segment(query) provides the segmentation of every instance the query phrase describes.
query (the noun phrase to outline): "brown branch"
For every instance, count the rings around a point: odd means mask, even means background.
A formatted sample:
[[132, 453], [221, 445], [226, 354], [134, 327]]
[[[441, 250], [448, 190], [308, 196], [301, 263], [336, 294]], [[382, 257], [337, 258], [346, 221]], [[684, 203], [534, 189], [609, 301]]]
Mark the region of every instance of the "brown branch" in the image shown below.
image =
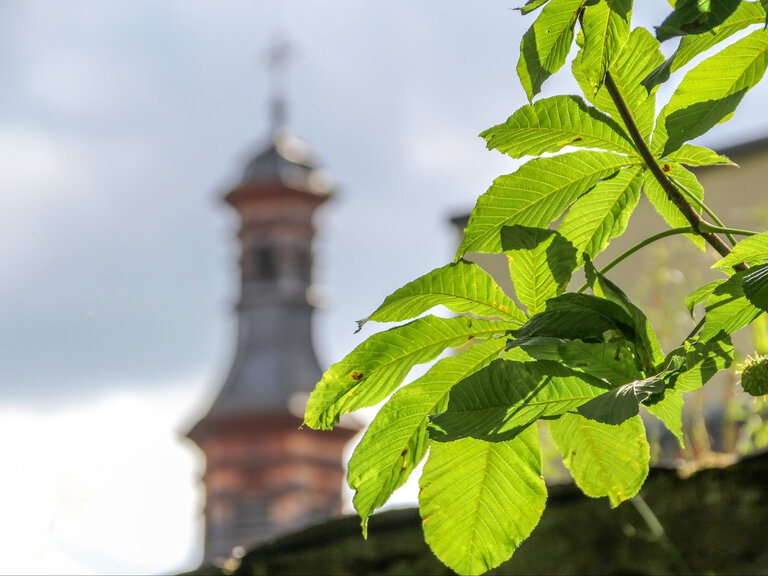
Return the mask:
[[[647, 145], [635, 121], [609, 71], [607, 71], [604, 81], [605, 86], [619, 112], [626, 127], [633, 141], [646, 165], [662, 188], [667, 196], [680, 211], [689, 223], [695, 234], [700, 236], [722, 256], [727, 256], [731, 251], [730, 247], [716, 234], [712, 232], [703, 232], [700, 228], [700, 224], [704, 221], [701, 217], [667, 176], [657, 162]], [[733, 267], [737, 270], [745, 270], [747, 266], [743, 264]]]

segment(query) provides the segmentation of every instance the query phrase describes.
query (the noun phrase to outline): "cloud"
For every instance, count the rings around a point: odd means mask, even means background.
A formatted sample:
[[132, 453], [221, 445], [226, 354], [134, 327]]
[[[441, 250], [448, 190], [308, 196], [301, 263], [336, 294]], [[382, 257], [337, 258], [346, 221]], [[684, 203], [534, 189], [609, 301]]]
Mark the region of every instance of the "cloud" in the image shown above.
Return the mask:
[[191, 568], [199, 560], [201, 538], [199, 477], [202, 471], [201, 454], [181, 437], [179, 412], [191, 413], [197, 402], [196, 383], [164, 383], [162, 392], [139, 394], [118, 393], [66, 410], [1, 409], [0, 418], [1, 451], [0, 470], [4, 489], [0, 495], [0, 508], [4, 511], [0, 523], [0, 538], [14, 554], [6, 555], [0, 566], [3, 573], [155, 573]]

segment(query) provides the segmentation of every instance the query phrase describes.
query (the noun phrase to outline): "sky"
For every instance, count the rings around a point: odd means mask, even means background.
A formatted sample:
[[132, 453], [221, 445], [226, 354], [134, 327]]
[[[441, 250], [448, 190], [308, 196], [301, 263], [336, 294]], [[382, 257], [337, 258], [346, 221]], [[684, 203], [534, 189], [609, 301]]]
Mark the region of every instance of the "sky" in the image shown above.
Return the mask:
[[[18, 553], [0, 558], [0, 573], [156, 573], [192, 568], [199, 562], [202, 540], [201, 455], [183, 436], [216, 392], [234, 353], [233, 305], [237, 297], [235, 216], [220, 200], [269, 136], [268, 102], [271, 85], [264, 54], [276, 37], [290, 40], [293, 56], [285, 78], [288, 119], [296, 134], [310, 143], [337, 183], [337, 196], [318, 213], [315, 278], [326, 298], [313, 326], [317, 352], [324, 367], [341, 358], [360, 341], [353, 321], [369, 314], [387, 294], [408, 281], [451, 260], [456, 238], [448, 217], [468, 211], [495, 176], [515, 170], [516, 162], [485, 150], [478, 132], [502, 121], [526, 100], [514, 74], [520, 37], [532, 20], [514, 10], [523, 0], [396, 0], [376, 3], [357, 0], [226, 0], [87, 0], [0, 2], [0, 457], [0, 540]], [[760, 111], [768, 93], [764, 84], [750, 93], [734, 119], [703, 141], [719, 147], [768, 135], [768, 118]], [[659, 23], [669, 4], [653, 0], [636, 9], [636, 25]], [[577, 91], [565, 74], [547, 81], [543, 95]]]

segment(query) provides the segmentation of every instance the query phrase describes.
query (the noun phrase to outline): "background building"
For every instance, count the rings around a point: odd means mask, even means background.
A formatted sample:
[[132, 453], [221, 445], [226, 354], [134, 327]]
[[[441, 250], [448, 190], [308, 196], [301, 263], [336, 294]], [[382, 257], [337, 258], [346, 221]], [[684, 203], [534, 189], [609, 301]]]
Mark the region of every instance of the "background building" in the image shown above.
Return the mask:
[[188, 434], [205, 453], [207, 469], [203, 478], [206, 490], [204, 562], [223, 563], [237, 546], [246, 547], [341, 513], [344, 472], [343, 449], [357, 429], [343, 426], [326, 433], [300, 428], [306, 398], [322, 375], [311, 340], [311, 324], [314, 307], [311, 300], [313, 221], [315, 210], [332, 196], [329, 176], [317, 168], [308, 145], [291, 134], [286, 126], [277, 125], [269, 145], [247, 164], [241, 182], [223, 198], [238, 213], [240, 221], [239, 229], [241, 288], [237, 306], [238, 338], [231, 370], [209, 411]]

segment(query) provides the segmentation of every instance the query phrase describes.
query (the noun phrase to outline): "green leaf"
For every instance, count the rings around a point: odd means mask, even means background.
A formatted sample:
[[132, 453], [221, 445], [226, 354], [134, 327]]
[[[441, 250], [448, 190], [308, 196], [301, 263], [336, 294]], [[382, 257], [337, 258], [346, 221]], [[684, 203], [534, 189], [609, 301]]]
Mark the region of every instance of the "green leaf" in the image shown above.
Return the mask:
[[656, 35], [660, 42], [673, 37], [690, 34], [701, 34], [709, 31], [721, 24], [732, 15], [742, 0], [678, 0], [675, 5], [675, 11], [663, 21], [662, 25], [658, 27]]
[[517, 225], [502, 228], [501, 239], [502, 247], [508, 258], [510, 272], [517, 297], [526, 307], [529, 314], [534, 314], [544, 309], [547, 300], [564, 292], [570, 280], [572, 272], [577, 268], [576, 250], [571, 243], [555, 231], [541, 228], [532, 228]]
[[[689, 222], [682, 213], [669, 198], [659, 183], [650, 171], [645, 171], [644, 191], [647, 198], [669, 226], [675, 228], [689, 226]], [[662, 168], [684, 196], [686, 196], [696, 212], [701, 213], [701, 209], [695, 199], [703, 202], [704, 190], [695, 175], [679, 164], [673, 163], [665, 163]], [[705, 242], [703, 237], [692, 234], [685, 234], [700, 250], [705, 251]], [[680, 185], [692, 193], [694, 199], [690, 199], [689, 195], [683, 192]]]
[[727, 280], [717, 280], [700, 287], [692, 292], [686, 297], [685, 302], [687, 308], [692, 318], [694, 317], [694, 307], [707, 300], [715, 289]]
[[632, 318], [619, 306], [613, 302], [587, 294], [575, 293], [566, 293], [548, 301], [545, 311], [534, 315], [523, 327], [509, 332], [516, 338], [546, 337], [597, 342], [604, 342], [606, 333], [622, 333], [632, 341], [636, 337]]
[[519, 158], [526, 155], [536, 156], [546, 152], [556, 152], [567, 146], [607, 150], [630, 155], [637, 155], [634, 145], [621, 128], [613, 119], [587, 104], [579, 97], [561, 95], [539, 100], [532, 105], [528, 104], [520, 108], [504, 123], [493, 127], [479, 134], [487, 141], [487, 149], [496, 149], [515, 158]]
[[550, 0], [528, 0], [524, 6], [520, 10], [523, 15], [525, 15], [537, 9], [544, 4]]
[[618, 425], [638, 414], [640, 405], [646, 402], [654, 395], [660, 395], [664, 393], [665, 385], [663, 378], [656, 376], [649, 378], [632, 382], [604, 393], [578, 407], [578, 413], [587, 418], [605, 424]]
[[707, 340], [717, 337], [720, 333], [731, 334], [751, 323], [760, 313], [760, 309], [756, 307], [746, 298], [742, 284], [745, 272], [738, 272], [725, 282], [715, 288], [707, 301], [705, 321], [701, 333], [701, 339]]
[[754, 268], [744, 275], [743, 282], [743, 290], [746, 297], [753, 305], [763, 311], [768, 311], [768, 266], [764, 265], [758, 268]]
[[666, 81], [671, 74], [684, 66], [700, 54], [750, 25], [762, 23], [766, 17], [766, 13], [763, 7], [756, 2], [741, 2], [735, 12], [722, 24], [714, 28], [708, 33], [684, 36], [681, 40], [676, 52], [643, 80], [643, 84], [650, 90], [655, 86]]
[[517, 73], [530, 102], [540, 91], [543, 82], [563, 66], [570, 50], [573, 39], [573, 30], [578, 14], [587, 0], [551, 0], [544, 8], [529, 30], [524, 35], [521, 42]]
[[[761, 0], [760, 3], [763, 10], [768, 13], [768, 0]], [[765, 23], [765, 27], [768, 27], [768, 16], [766, 16]]]
[[619, 172], [613, 177], [599, 181], [592, 190], [575, 201], [558, 229], [579, 251], [594, 257], [605, 249], [612, 238], [619, 236], [625, 231], [629, 219], [637, 204], [639, 199], [643, 168], [638, 165]]
[[716, 338], [705, 341], [702, 337], [693, 344], [687, 344], [685, 370], [675, 379], [674, 388], [681, 392], [689, 392], [699, 389], [711, 379], [716, 373], [727, 368], [732, 364], [734, 356], [734, 349], [729, 335], [721, 334]]
[[620, 288], [595, 269], [591, 262], [587, 261], [585, 264], [586, 278], [594, 294], [599, 297], [607, 299], [615, 303], [631, 318], [635, 333], [634, 343], [643, 365], [648, 372], [653, 373], [657, 365], [664, 361], [664, 355], [657, 337], [649, 321], [641, 309], [634, 305]]
[[533, 427], [509, 442], [489, 443], [467, 438], [456, 442], [433, 444], [420, 481], [419, 503], [425, 539], [436, 556], [449, 567], [460, 574], [471, 575], [481, 574], [507, 560], [538, 523], [546, 504], [546, 488], [541, 473], [541, 455], [537, 430]]
[[719, 165], [724, 165], [737, 166], [730, 159], [715, 152], [707, 148], [688, 144], [684, 144], [680, 148], [666, 156], [664, 160], [671, 162], [693, 167]]
[[683, 395], [682, 391], [674, 389], [667, 389], [662, 400], [654, 404], [645, 406], [649, 412], [661, 420], [665, 426], [678, 440], [681, 446], [684, 447], [684, 438], [682, 430], [682, 421]]
[[458, 355], [439, 360], [424, 376], [398, 390], [380, 410], [357, 446], [349, 462], [348, 484], [356, 492], [353, 501], [355, 508], [361, 517], [364, 530], [371, 512], [385, 504], [393, 492], [404, 483], [426, 454], [429, 444], [427, 429], [427, 416], [444, 411], [450, 388], [500, 355], [505, 345], [504, 340], [499, 338], [479, 343]]
[[751, 266], [762, 263], [768, 259], [768, 232], [765, 232], [746, 238], [737, 243], [730, 254], [714, 264], [711, 268], [730, 268], [744, 262]]
[[551, 361], [520, 362], [505, 360], [497, 360], [455, 385], [451, 391], [445, 412], [433, 418], [430, 425], [430, 437], [440, 442], [448, 442], [466, 437], [495, 442], [510, 440], [539, 418], [556, 416], [576, 408], [587, 401], [604, 393], [610, 386], [607, 382], [573, 370]]
[[[667, 136], [662, 155], [675, 150], [686, 142], [704, 134], [712, 127], [730, 117], [747, 91], [757, 84], [763, 76], [768, 65], [768, 32], [759, 30], [727, 47], [717, 54], [705, 60], [686, 75], [661, 113], [659, 123], [663, 124]], [[654, 149], [659, 145], [654, 136]]]
[[[664, 60], [659, 48], [659, 42], [644, 28], [636, 28], [631, 34], [615, 61], [608, 69], [621, 95], [644, 138], [648, 141], [654, 125], [655, 115], [655, 91], [649, 92], [640, 81]], [[583, 59], [583, 49], [577, 55], [572, 66], [573, 75], [578, 82], [586, 98], [601, 110], [611, 115], [617, 122], [621, 122], [621, 116], [606, 88], [602, 86], [596, 93], [584, 68]]]
[[371, 336], [341, 361], [330, 367], [311, 394], [306, 410], [304, 423], [314, 429], [331, 429], [342, 414], [376, 404], [394, 391], [402, 382], [414, 365], [434, 360], [445, 348], [462, 346], [474, 338], [486, 338], [509, 330], [517, 324], [474, 319], [469, 317], [443, 318], [428, 316]]
[[490, 318], [497, 317], [510, 322], [524, 323], [527, 319], [525, 315], [509, 297], [503, 292], [490, 275], [485, 272], [476, 264], [462, 260], [434, 270], [423, 276], [407, 284], [390, 295], [384, 301], [370, 317], [357, 322], [360, 327], [369, 320], [380, 322], [391, 322], [411, 319], [438, 305], [442, 305], [457, 313], [471, 313], [477, 316]]
[[636, 416], [617, 426], [604, 424], [590, 420], [576, 414], [565, 414], [558, 419], [549, 422], [551, 432], [556, 444], [563, 455], [564, 462], [573, 476], [576, 483], [587, 496], [594, 497], [608, 496], [613, 507], [635, 495], [639, 490], [648, 474], [650, 454], [644, 426], [640, 417]]
[[592, 376], [606, 380], [614, 386], [620, 386], [634, 380], [642, 379], [643, 376], [637, 364], [634, 347], [625, 337], [617, 336], [604, 341], [591, 343], [580, 340], [567, 340], [555, 338], [541, 337], [513, 340], [507, 345], [513, 350], [516, 346], [521, 348], [534, 359], [559, 361], [570, 368], [583, 371]]
[[585, 10], [582, 20], [582, 27], [585, 39], [582, 60], [582, 68], [595, 92], [601, 86], [606, 72], [616, 58], [629, 35], [632, 6], [632, 0], [600, 0]]
[[622, 167], [640, 164], [639, 160], [607, 152], [579, 151], [557, 156], [533, 159], [519, 168], [515, 173], [497, 178], [487, 192], [480, 196], [470, 218], [463, 241], [458, 251], [457, 258], [469, 252], [495, 253], [501, 251], [500, 233], [503, 227], [520, 224], [531, 227], [546, 227], [555, 220], [580, 196], [592, 188], [600, 179], [610, 176]]

